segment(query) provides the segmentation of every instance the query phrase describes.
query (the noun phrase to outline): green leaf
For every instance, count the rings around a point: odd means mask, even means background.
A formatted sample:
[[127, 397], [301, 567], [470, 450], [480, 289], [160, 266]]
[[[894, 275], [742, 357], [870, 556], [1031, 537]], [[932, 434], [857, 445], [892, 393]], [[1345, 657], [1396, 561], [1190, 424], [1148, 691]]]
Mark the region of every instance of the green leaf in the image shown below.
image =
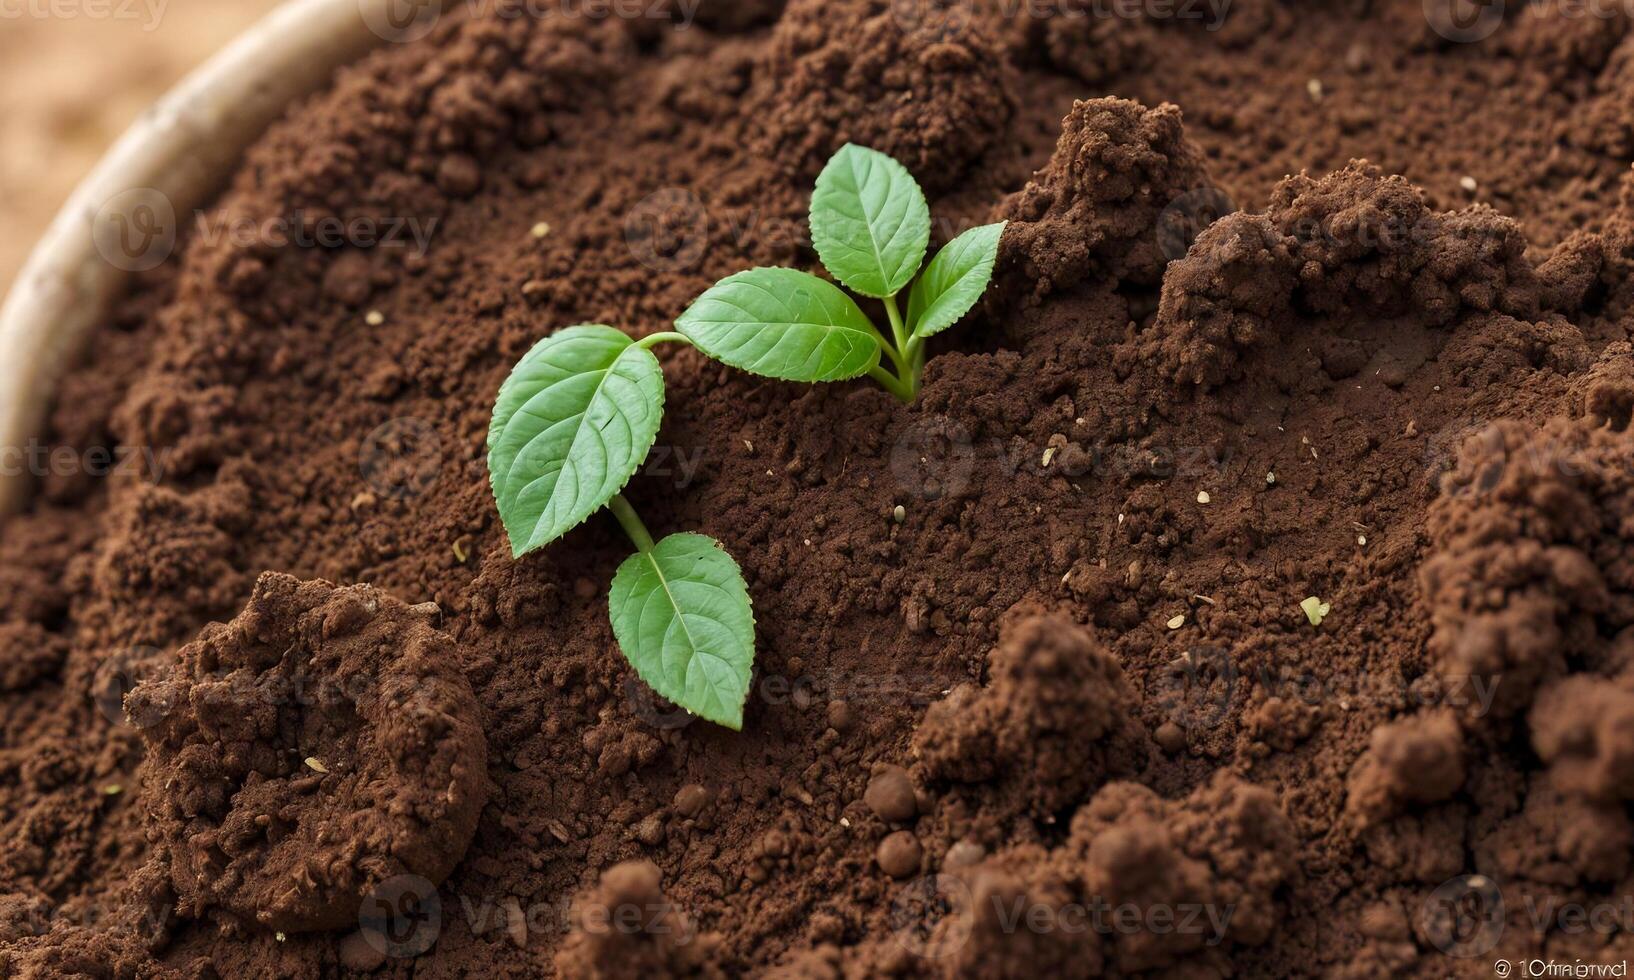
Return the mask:
[[611, 326], [580, 324], [562, 330], [539, 343], [523, 357], [499, 391], [488, 438], [490, 480], [501, 518], [516, 557], [544, 546], [587, 519], [624, 486], [640, 466], [656, 439], [663, 413], [664, 385], [661, 367], [654, 355]]
[[930, 211], [922, 190], [907, 169], [889, 155], [848, 143], [832, 157], [817, 179], [810, 210], [810, 223], [814, 245], [827, 271], [856, 292], [876, 298], [891, 297], [909, 284], [925, 259], [930, 233]]
[[702, 534], [684, 533], [667, 536], [648, 552], [635, 554], [621, 565], [613, 580], [610, 596], [611, 622], [617, 642], [641, 678], [661, 696], [708, 720], [740, 732], [754, 654], [754, 622], [750, 598], [740, 568], [716, 541]]
[[732, 275], [709, 289], [675, 322], [678, 330], [708, 356], [752, 373], [791, 381], [822, 382], [846, 380], [867, 373], [881, 358], [878, 331], [854, 301], [835, 285], [805, 272], [779, 268], [760, 268]]
[[908, 329], [917, 337], [927, 338], [953, 325], [974, 306], [990, 283], [1005, 222], [971, 228], [946, 245], [932, 260], [910, 292], [907, 314]]

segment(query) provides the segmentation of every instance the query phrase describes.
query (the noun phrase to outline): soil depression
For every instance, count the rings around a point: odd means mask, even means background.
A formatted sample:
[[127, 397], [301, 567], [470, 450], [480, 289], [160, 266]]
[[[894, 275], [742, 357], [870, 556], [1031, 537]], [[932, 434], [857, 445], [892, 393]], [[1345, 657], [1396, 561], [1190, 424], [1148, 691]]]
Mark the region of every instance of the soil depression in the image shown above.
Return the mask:
[[[1568, 929], [1546, 910], [1627, 906], [1634, 763], [1634, 353], [1633, 35], [1627, 20], [1529, 4], [1476, 44], [1447, 41], [1417, 3], [1233, 3], [1224, 22], [1059, 9], [801, 1], [704, 4], [697, 18], [458, 17], [352, 67], [263, 138], [208, 219], [252, 229], [274, 219], [415, 219], [431, 247], [314, 248], [195, 235], [130, 298], [62, 390], [49, 445], [150, 448], [161, 474], [45, 472], [30, 512], [6, 522], [0, 555], [0, 973], [133, 977], [285, 974], [844, 975], [1487, 975], [1498, 956], [1617, 961], [1634, 950], [1629, 927]], [[897, 155], [932, 192], [938, 243], [972, 223], [1010, 219], [993, 293], [967, 322], [935, 341], [922, 400], [909, 409], [863, 384], [807, 388], [760, 381], [675, 352], [661, 445], [628, 491], [652, 528], [714, 534], [744, 565], [759, 619], [756, 683], [741, 736], [681, 717], [647, 697], [615, 650], [600, 591], [627, 549], [609, 520], [596, 518], [556, 548], [513, 562], [488, 495], [481, 448], [495, 389], [518, 356], [550, 329], [592, 320], [652, 333], [716, 278], [756, 264], [812, 266], [803, 213], [821, 159], [847, 139]], [[339, 721], [298, 709], [235, 717], [187, 677], [240, 669], [259, 681], [301, 671], [379, 673]], [[401, 872], [426, 880], [440, 902], [434, 946], [377, 945], [334, 910]], [[1436, 901], [1446, 883], [1502, 890], [1505, 921], [1480, 956]], [[1139, 912], [1135, 928], [1027, 929], [1003, 917], [1017, 905], [1056, 912], [1103, 903]], [[424, 684], [433, 709], [405, 732], [377, 702], [396, 685]], [[1154, 909], [1218, 913], [1200, 932], [1154, 926]], [[402, 804], [398, 831], [347, 818], [388, 797]], [[321, 874], [280, 834], [320, 829]], [[624, 930], [594, 913], [628, 905], [646, 913]], [[1331, 607], [1319, 628], [1299, 608], [1309, 595]], [[227, 798], [202, 778], [220, 770], [241, 783]]]

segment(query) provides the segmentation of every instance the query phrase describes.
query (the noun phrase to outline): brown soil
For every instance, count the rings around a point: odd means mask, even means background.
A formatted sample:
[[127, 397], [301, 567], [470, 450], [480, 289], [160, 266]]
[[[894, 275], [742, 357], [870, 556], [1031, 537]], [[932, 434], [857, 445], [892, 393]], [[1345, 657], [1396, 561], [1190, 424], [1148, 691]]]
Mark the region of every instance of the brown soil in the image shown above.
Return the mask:
[[[51, 473], [0, 545], [0, 975], [1092, 976], [1491, 975], [1497, 957], [1616, 963], [1634, 952], [1634, 348], [1634, 31], [1569, 5], [1525, 5], [1478, 44], [1444, 41], [1417, 0], [1361, 3], [1236, 0], [1224, 25], [1011, 4], [793, 0], [705, 6], [696, 25], [557, 17], [448, 18], [427, 40], [374, 54], [269, 132], [216, 207], [252, 225], [282, 216], [436, 220], [430, 252], [195, 240], [141, 284], [62, 392], [51, 445], [149, 447], [162, 475]], [[756, 678], [742, 735], [694, 721], [649, 697], [615, 650], [603, 593], [627, 546], [610, 520], [594, 519], [548, 551], [513, 561], [488, 492], [481, 447], [495, 390], [515, 359], [552, 328], [590, 320], [652, 333], [716, 278], [756, 264], [813, 265], [803, 226], [813, 169], [847, 138], [897, 154], [931, 187], [940, 240], [973, 222], [1010, 219], [993, 291], [967, 323], [937, 339], [921, 401], [907, 409], [865, 384], [806, 388], [757, 380], [681, 352], [669, 355], [666, 430], [629, 493], [653, 529], [718, 536], [744, 566], [759, 620]], [[242, 698], [228, 676], [266, 685], [356, 673], [376, 682], [335, 701]], [[386, 702], [409, 687], [437, 710], [400, 718]], [[1307, 596], [1331, 607], [1318, 627], [1299, 608]]]

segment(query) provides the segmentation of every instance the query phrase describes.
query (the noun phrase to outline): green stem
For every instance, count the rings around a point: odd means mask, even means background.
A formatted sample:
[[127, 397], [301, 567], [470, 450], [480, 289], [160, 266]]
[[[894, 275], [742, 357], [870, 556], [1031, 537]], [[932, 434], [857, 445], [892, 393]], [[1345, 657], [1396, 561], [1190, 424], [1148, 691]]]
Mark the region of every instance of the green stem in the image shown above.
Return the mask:
[[665, 342], [676, 342], [690, 344], [691, 340], [679, 332], [668, 331], [652, 334], [636, 342], [635, 346], [649, 350], [657, 344]]
[[916, 382], [922, 373], [925, 360], [925, 339], [916, 336], [910, 337], [904, 353], [912, 368]]
[[909, 369], [910, 363], [904, 355], [896, 349], [894, 345], [870, 322], [870, 326], [873, 330], [876, 339], [882, 350], [899, 372], [905, 372]]
[[901, 357], [895, 359], [902, 383], [908, 393], [903, 402], [911, 404], [918, 394], [924, 363], [924, 348], [923, 339], [909, 335], [897, 302], [897, 298], [894, 294], [883, 301]]
[[876, 363], [869, 371], [869, 375], [889, 392], [905, 404], [911, 404], [914, 399], [914, 394], [906, 383]]
[[656, 546], [652, 537], [626, 498], [616, 493], [609, 502], [608, 507], [641, 554], [649, 553]]
[[907, 334], [897, 302], [896, 295], [892, 294], [883, 300], [898, 351], [906, 353], [908, 349], [910, 339]]

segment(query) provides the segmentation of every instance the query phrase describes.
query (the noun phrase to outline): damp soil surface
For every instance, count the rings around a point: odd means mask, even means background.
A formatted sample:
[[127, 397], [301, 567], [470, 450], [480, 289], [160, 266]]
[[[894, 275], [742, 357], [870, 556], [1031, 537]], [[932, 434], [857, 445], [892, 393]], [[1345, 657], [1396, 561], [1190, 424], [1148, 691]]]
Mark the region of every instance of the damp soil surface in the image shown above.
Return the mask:
[[[206, 217], [178, 253], [140, 281], [61, 389], [33, 504], [0, 532], [0, 975], [140, 978], [268, 976], [1492, 976], [1496, 959], [1616, 964], [1634, 952], [1634, 267], [1634, 28], [1617, 5], [1514, 4], [1500, 21], [1439, 21], [1422, 2], [1232, 2], [1221, 21], [1197, 6], [745, 0], [624, 18], [461, 9], [422, 39], [372, 54], [268, 131]], [[497, 385], [538, 338], [579, 321], [654, 333], [715, 279], [753, 265], [814, 266], [804, 213], [817, 169], [846, 140], [892, 153], [931, 193], [938, 243], [975, 223], [1009, 220], [992, 291], [964, 323], [934, 341], [922, 398], [907, 408], [865, 383], [809, 387], [765, 381], [672, 351], [664, 433], [627, 493], [654, 531], [700, 530], [740, 560], [756, 605], [758, 658], [743, 733], [727, 732], [652, 699], [615, 650], [606, 586], [628, 549], [613, 521], [597, 517], [548, 550], [513, 560], [487, 488], [483, 440]], [[398, 230], [371, 248], [255, 231], [334, 222]]]

